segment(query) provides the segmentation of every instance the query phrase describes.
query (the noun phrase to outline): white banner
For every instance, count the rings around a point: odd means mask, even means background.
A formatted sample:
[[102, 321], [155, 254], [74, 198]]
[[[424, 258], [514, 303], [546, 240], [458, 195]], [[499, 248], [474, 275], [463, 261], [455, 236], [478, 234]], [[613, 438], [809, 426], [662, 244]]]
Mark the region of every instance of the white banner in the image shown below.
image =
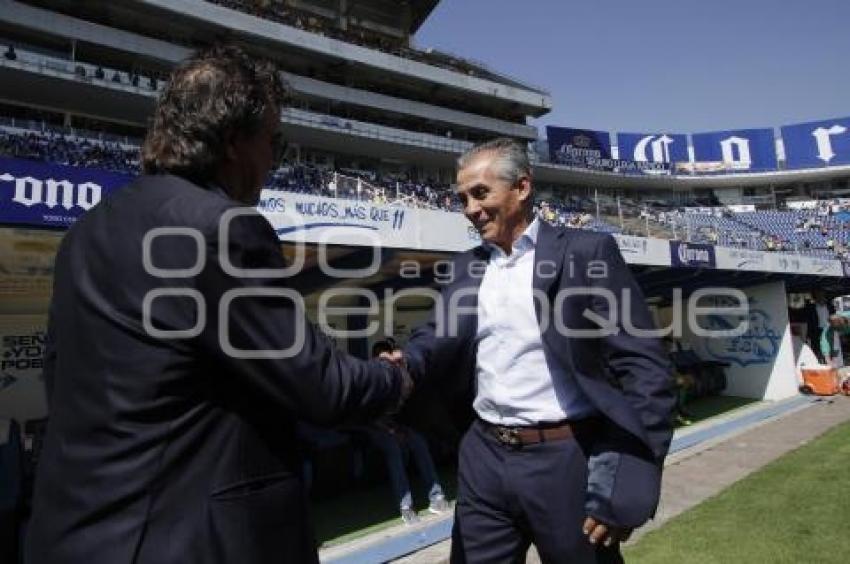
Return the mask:
[[769, 253], [761, 251], [724, 247], [715, 247], [715, 251], [716, 267], [720, 269], [752, 271], [764, 271], [768, 270], [768, 257]]
[[840, 261], [832, 259], [827, 259], [780, 253], [767, 253], [766, 263], [768, 271], [786, 273], [802, 274], [822, 276], [840, 277], [844, 276], [842, 265]]
[[736, 213], [747, 212], [756, 212], [755, 205], [751, 204], [732, 204], [725, 207], [731, 211]]
[[786, 201], [786, 206], [790, 209], [800, 210], [803, 209], [816, 209], [818, 206], [818, 202], [815, 200], [806, 200], [802, 201]]
[[[399, 248], [453, 252], [462, 252], [480, 244], [480, 237], [467, 219], [461, 213], [396, 206], [375, 202], [337, 199], [279, 191], [264, 190], [258, 208], [269, 221], [282, 241]], [[714, 247], [717, 268], [726, 269], [809, 274], [840, 277], [844, 275], [841, 263], [837, 260], [813, 258], [807, 256], [719, 247]], [[621, 235], [617, 234], [615, 238], [627, 263], [662, 266], [671, 266], [669, 240]], [[723, 208], [689, 208], [690, 212], [717, 213]]]
[[457, 213], [397, 206], [378, 202], [338, 199], [268, 190], [264, 190], [258, 208], [269, 221], [282, 241], [388, 247], [457, 252], [466, 250], [480, 243], [477, 234], [465, 217]]
[[662, 266], [671, 266], [671, 260], [668, 241], [664, 239], [630, 236], [615, 234], [614, 237], [618, 244], [620, 251], [627, 263]]

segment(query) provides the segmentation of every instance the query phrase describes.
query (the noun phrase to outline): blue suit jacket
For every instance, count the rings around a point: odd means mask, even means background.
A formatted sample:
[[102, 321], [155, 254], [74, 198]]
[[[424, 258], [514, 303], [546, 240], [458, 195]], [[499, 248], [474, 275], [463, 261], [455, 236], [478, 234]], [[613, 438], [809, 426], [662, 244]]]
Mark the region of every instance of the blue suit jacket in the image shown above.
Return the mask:
[[[671, 415], [675, 402], [668, 356], [658, 338], [633, 336], [623, 326], [650, 329], [655, 328], [641, 292], [610, 235], [580, 230], [555, 228], [541, 222], [535, 253], [534, 288], [548, 297], [549, 308], [535, 303], [539, 322], [548, 317], [541, 334], [547, 357], [557, 362], [569, 374], [606, 421], [606, 430], [590, 449], [587, 512], [608, 524], [632, 527], [639, 526], [653, 515], [659, 499], [661, 470], [672, 435]], [[477, 294], [490, 254], [483, 246], [455, 257], [453, 280], [445, 285], [428, 322], [414, 331], [404, 353], [409, 367], [420, 388], [437, 387], [461, 399], [470, 411], [475, 390]], [[591, 331], [600, 327], [583, 314], [588, 311], [607, 319], [605, 335], [592, 337], [566, 336], [563, 328]]]
[[[302, 466], [295, 436], [296, 420], [327, 424], [368, 420], [384, 413], [399, 401], [399, 377], [386, 363], [361, 361], [337, 351], [326, 337], [304, 322], [302, 345], [285, 359], [271, 354], [242, 359], [223, 350], [223, 332], [235, 349], [277, 351], [293, 347], [304, 315], [289, 299], [247, 297], [245, 290], [287, 291], [290, 278], [238, 275], [224, 265], [223, 256], [237, 269], [284, 269], [278, 238], [266, 219], [254, 213], [232, 222], [228, 239], [221, 239], [221, 217], [241, 205], [215, 190], [205, 189], [173, 175], [142, 176], [88, 212], [65, 236], [57, 257], [44, 372], [49, 394], [50, 419], [37, 473], [27, 544], [27, 563], [149, 563], [318, 562], [301, 474]], [[170, 237], [149, 247], [150, 264], [163, 269], [185, 269], [200, 263], [199, 272], [189, 277], [153, 276], [143, 261], [144, 236], [160, 226], [180, 226], [200, 233], [201, 245], [188, 236]], [[145, 297], [160, 289], [192, 290], [204, 298], [201, 305], [169, 295], [151, 302], [147, 310], [153, 328], [183, 331], [207, 317], [198, 335], [186, 339], [153, 337], [143, 325]], [[226, 295], [243, 294], [224, 308]]]

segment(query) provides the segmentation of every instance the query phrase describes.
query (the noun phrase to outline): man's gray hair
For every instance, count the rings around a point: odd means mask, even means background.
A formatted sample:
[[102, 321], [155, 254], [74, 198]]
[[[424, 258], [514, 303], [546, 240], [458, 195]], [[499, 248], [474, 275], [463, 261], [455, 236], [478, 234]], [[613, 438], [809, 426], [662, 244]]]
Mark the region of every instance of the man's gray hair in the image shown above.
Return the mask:
[[459, 170], [465, 168], [478, 157], [484, 154], [495, 154], [499, 157], [494, 161], [495, 171], [498, 177], [514, 186], [523, 176], [531, 178], [531, 168], [527, 148], [520, 143], [510, 138], [500, 137], [476, 146], [470, 149], [458, 158], [457, 164]]

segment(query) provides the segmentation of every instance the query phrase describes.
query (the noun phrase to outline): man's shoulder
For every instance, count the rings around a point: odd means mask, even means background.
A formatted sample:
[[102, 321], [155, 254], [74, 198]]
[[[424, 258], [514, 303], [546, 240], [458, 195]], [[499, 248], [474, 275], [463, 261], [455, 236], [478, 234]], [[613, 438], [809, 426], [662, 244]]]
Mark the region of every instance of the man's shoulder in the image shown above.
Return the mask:
[[117, 202], [124, 213], [135, 211], [147, 217], [149, 222], [164, 225], [183, 226], [206, 230], [215, 227], [218, 219], [229, 210], [244, 206], [217, 190], [201, 186], [179, 176], [162, 174], [141, 176], [126, 189], [124, 202]]
[[611, 234], [583, 229], [564, 227], [553, 227], [552, 229], [557, 233], [562, 233], [566, 240], [569, 242], [572, 249], [578, 248], [589, 252], [602, 247], [607, 244], [610, 245], [612, 240], [616, 248], [616, 241]]

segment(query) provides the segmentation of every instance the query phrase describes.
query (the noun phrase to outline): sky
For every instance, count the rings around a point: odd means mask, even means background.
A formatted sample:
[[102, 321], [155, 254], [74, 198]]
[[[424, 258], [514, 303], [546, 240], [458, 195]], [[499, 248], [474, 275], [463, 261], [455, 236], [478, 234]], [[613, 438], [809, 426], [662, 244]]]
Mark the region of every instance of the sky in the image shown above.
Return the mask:
[[446, 51], [483, 63], [493, 70], [550, 92], [554, 109], [548, 114], [531, 122], [544, 134], [546, 124], [621, 132], [686, 133], [757, 127], [775, 127], [792, 123], [850, 116], [850, 0], [442, 0], [414, 37], [415, 46]]

